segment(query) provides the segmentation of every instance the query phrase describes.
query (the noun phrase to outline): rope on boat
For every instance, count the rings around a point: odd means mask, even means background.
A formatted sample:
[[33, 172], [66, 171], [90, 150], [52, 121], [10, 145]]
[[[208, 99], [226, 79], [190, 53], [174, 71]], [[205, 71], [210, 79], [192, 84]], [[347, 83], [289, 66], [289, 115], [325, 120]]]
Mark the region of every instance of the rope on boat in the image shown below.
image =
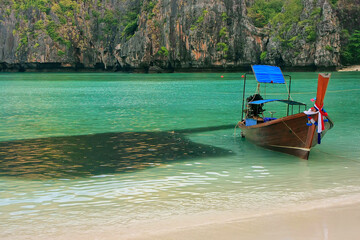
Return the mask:
[[236, 136], [236, 130], [239, 126], [239, 123], [240, 121], [235, 125], [234, 130], [234, 139]]
[[282, 118], [281, 120], [290, 131], [304, 144], [304, 147], [306, 145], [304, 141], [289, 127], [283, 120]]
[[238, 126], [238, 124], [236, 124], [234, 130], [234, 139], [236, 136], [236, 130]]
[[[304, 146], [306, 145], [304, 141], [294, 132], [296, 131], [293, 131], [281, 118], [281, 120], [288, 129], [304, 144]], [[238, 124], [236, 124], [234, 130], [234, 138], [236, 135], [236, 129], [238, 126]]]

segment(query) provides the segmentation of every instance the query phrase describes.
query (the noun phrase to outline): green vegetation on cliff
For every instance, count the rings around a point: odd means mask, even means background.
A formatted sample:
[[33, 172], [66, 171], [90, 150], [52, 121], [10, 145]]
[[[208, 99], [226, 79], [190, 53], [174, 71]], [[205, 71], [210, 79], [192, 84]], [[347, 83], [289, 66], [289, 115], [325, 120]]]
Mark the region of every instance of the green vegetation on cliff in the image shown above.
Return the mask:
[[[21, 38], [20, 44], [17, 48], [17, 52], [25, 52], [32, 48], [31, 44], [38, 41], [38, 37], [45, 38], [49, 38], [56, 43], [57, 53], [55, 56], [64, 56], [65, 48], [69, 49], [74, 47], [83, 50], [85, 49], [85, 42], [87, 38], [92, 37], [93, 42], [102, 41], [112, 41], [118, 35], [127, 39], [133, 36], [138, 26], [138, 18], [141, 8], [141, 1], [133, 1], [129, 10], [124, 13], [121, 8], [109, 8], [109, 1], [93, 0], [82, 0], [78, 1], [72, 0], [3, 0], [0, 7], [4, 7], [6, 3], [10, 5], [6, 10], [9, 16], [13, 13], [16, 19], [17, 28], [12, 33]], [[30, 23], [35, 20], [34, 24]]]
[[359, 30], [355, 30], [353, 34], [349, 37], [348, 42], [343, 48], [341, 55], [342, 62], [345, 64], [360, 64], [360, 32]]
[[128, 12], [127, 13], [124, 18], [123, 24], [124, 28], [122, 32], [122, 37], [131, 38], [137, 29], [138, 27], [138, 12], [141, 10], [138, 8], [134, 8], [134, 9]]
[[[287, 1], [283, 0], [255, 0], [254, 5], [248, 8], [248, 14], [250, 18], [254, 21], [254, 25], [258, 27], [263, 27], [267, 25], [271, 25], [272, 34], [275, 35], [277, 40], [281, 42], [281, 46], [286, 49], [290, 48], [294, 48], [294, 42], [300, 37], [305, 37], [306, 41], [311, 42], [316, 39], [315, 24], [316, 21], [313, 17], [318, 15], [318, 9], [311, 14], [311, 20], [304, 21], [300, 22], [300, 16], [303, 11], [304, 7], [301, 0], [291, 0]], [[303, 26], [305, 31], [306, 36], [302, 36], [294, 35], [295, 31], [293, 30], [300, 27], [297, 25]], [[263, 59], [265, 58], [263, 55]]]
[[156, 53], [159, 54], [161, 56], [168, 57], [169, 53], [166, 47], [162, 46], [158, 52]]
[[257, 27], [263, 27], [278, 14], [280, 13], [283, 6], [285, 2], [285, 0], [255, 0], [254, 5], [248, 8], [248, 14], [250, 18], [254, 21], [254, 25]]
[[205, 8], [202, 12], [202, 13], [196, 20], [194, 24], [192, 24], [190, 30], [194, 31], [204, 20], [204, 18], [207, 14], [208, 12]]

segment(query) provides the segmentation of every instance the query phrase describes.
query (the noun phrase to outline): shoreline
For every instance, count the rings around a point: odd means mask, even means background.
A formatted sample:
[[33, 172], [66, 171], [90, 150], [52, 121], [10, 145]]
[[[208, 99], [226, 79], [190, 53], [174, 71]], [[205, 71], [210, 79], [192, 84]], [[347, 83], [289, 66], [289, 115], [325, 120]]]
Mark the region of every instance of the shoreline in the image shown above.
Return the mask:
[[[243, 66], [231, 66], [227, 67], [219, 66], [200, 67], [182, 68], [173, 68], [169, 69], [153, 68], [124, 68], [110, 67], [106, 69], [101, 65], [92, 67], [64, 66], [60, 63], [35, 63], [13, 64], [7, 64], [4, 67], [0, 62], [0, 73], [145, 73], [149, 74], [158, 73], [222, 73], [251, 72], [251, 65]], [[355, 72], [360, 71], [360, 65], [351, 65], [353, 66], [334, 67], [336, 66], [328, 67], [304, 66], [281, 66], [283, 72], [319, 72], [323, 71], [340, 72]]]
[[[300, 240], [305, 239], [338, 239], [357, 240], [360, 233], [360, 206], [359, 195], [341, 200], [329, 199], [325, 199], [303, 204], [263, 213], [253, 213], [248, 216], [239, 217], [237, 211], [218, 215], [205, 215], [197, 217], [189, 216], [172, 220], [162, 221], [160, 225], [164, 228], [160, 230], [156, 227], [159, 223], [150, 224], [149, 226], [137, 227], [137, 233], [129, 234], [125, 234], [121, 239], [134, 240], [151, 240], [164, 239], [181, 240], [190, 239], [194, 240], [211, 239], [218, 239], [237, 240], [240, 236], [242, 240], [265, 239], [269, 240], [288, 239]], [[111, 239], [107, 235], [105, 239]]]
[[[163, 68], [156, 66], [130, 67], [112, 66], [105, 67], [103, 63], [98, 63], [91, 67], [85, 66], [79, 63], [64, 63], [56, 62], [40, 63], [36, 62], [22, 63], [8, 63], [0, 62], [0, 73], [19, 73], [23, 72], [30, 73], [49, 73], [53, 72], [64, 73], [126, 73], [215, 73], [250, 72], [252, 64], [240, 65], [220, 65], [198, 66], [175, 67]], [[336, 65], [327, 67], [321, 66], [309, 65], [307, 66], [280, 66], [284, 72], [304, 72], [337, 71]]]

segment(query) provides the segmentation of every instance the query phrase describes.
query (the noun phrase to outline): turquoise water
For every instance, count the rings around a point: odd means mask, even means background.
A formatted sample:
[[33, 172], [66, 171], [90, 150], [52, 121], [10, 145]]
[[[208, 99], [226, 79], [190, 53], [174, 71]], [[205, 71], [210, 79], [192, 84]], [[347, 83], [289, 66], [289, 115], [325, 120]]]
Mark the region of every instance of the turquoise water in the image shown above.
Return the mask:
[[[217, 74], [84, 74], [27, 74], [0, 74], [0, 238], [50, 238], [66, 232], [69, 227], [76, 231], [90, 234], [95, 229], [99, 231], [105, 226], [126, 226], [142, 222], [167, 219], [172, 216], [194, 215], [236, 210], [244, 214], [250, 211], [260, 212], [276, 208], [328, 199], [335, 201], [354, 194], [360, 194], [360, 128], [357, 122], [360, 116], [360, 73], [333, 73], [325, 100], [325, 108], [336, 125], [311, 152], [309, 161], [259, 148], [240, 138], [240, 130], [233, 127], [241, 118], [242, 86], [241, 73]], [[293, 99], [311, 105], [310, 99], [316, 95], [316, 73], [293, 73], [292, 92]], [[271, 85], [261, 91], [270, 98], [286, 98], [286, 87]], [[273, 106], [276, 118], [286, 110], [282, 104], [265, 106], [268, 111]], [[255, 82], [248, 81], [248, 95], [252, 94], [256, 86]]]

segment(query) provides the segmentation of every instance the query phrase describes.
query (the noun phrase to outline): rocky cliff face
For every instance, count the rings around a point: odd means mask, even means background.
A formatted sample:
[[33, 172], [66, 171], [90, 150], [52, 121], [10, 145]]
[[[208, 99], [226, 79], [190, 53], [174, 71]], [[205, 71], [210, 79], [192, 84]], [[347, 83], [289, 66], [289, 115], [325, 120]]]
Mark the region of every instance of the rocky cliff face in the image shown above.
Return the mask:
[[[340, 64], [340, 44], [341, 26], [339, 20], [340, 12], [327, 0], [317, 0], [289, 1], [292, 5], [284, 5], [282, 9], [283, 15], [261, 28], [255, 27], [252, 19], [248, 17], [248, 9], [255, 1], [235, 0], [134, 0], [85, 0], [81, 1], [63, 0], [46, 0], [22, 1], [0, 0], [0, 70], [6, 71], [13, 70], [68, 69], [72, 70], [95, 69], [114, 71], [138, 71], [151, 72], [207, 70], [239, 70], [258, 63], [273, 64], [287, 67], [334, 68]], [[297, 12], [291, 13], [295, 5]], [[285, 14], [292, 14], [293, 19]]]
[[[276, 25], [270, 26], [272, 31], [265, 45], [266, 55], [261, 62], [279, 65], [303, 67], [324, 68], [339, 66], [340, 56], [340, 32], [339, 21], [332, 7], [328, 1], [323, 0], [317, 1], [303, 1], [303, 6], [299, 6], [302, 10], [294, 20], [287, 24], [280, 22]], [[292, 17], [297, 14], [293, 13]]]
[[116, 46], [115, 54], [121, 66], [132, 66], [137, 67], [141, 66], [147, 68], [151, 71], [159, 71], [162, 69], [181, 69], [185, 70], [234, 68], [248, 65], [257, 61], [257, 57], [260, 47], [257, 43], [258, 36], [255, 36], [246, 16], [246, 10], [245, 1], [237, 1], [233, 0], [223, 1], [204, 0], [200, 1], [196, 0], [159, 0], [151, 12], [142, 12], [140, 20], [139, 29], [133, 38]]
[[116, 60], [114, 53], [114, 47], [123, 39], [121, 30], [126, 22], [124, 18], [128, 12], [140, 7], [140, 1], [122, 0], [103, 1], [97, 0], [93, 1], [85, 0], [81, 1], [63, 0], [34, 0], [30, 1], [24, 0], [0, 0], [0, 69], [7, 70], [28, 70], [33, 69], [37, 70], [44, 69], [107, 69], [110, 63], [110, 68], [115, 66]]

